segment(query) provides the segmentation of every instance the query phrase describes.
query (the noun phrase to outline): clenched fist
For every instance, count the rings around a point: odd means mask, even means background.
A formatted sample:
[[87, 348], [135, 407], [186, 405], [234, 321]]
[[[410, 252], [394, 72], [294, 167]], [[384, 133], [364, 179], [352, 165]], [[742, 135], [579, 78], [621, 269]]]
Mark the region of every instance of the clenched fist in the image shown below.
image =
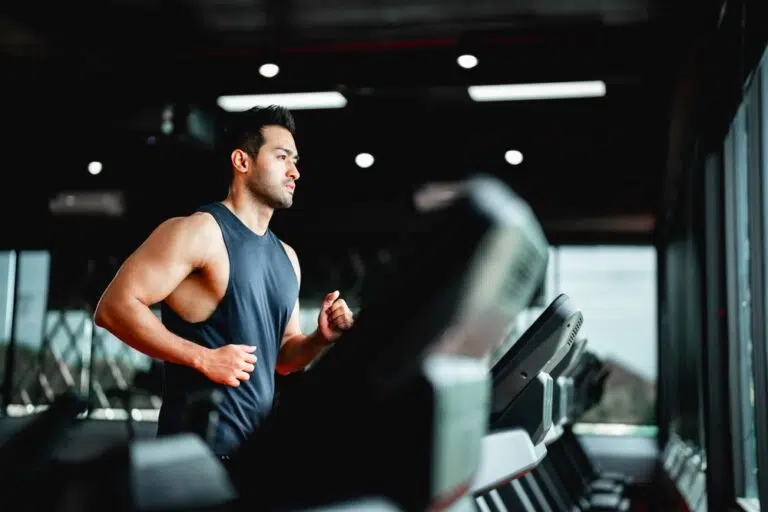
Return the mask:
[[254, 364], [258, 359], [253, 353], [257, 348], [249, 345], [237, 345], [231, 344], [207, 351], [202, 362], [202, 373], [211, 380], [217, 383], [235, 387], [239, 386], [241, 381], [249, 380], [250, 374], [254, 369]]
[[348, 330], [354, 324], [353, 314], [343, 299], [339, 299], [340, 291], [335, 291], [328, 294], [321, 304], [318, 320], [318, 330], [321, 336], [329, 343], [336, 341], [344, 330]]

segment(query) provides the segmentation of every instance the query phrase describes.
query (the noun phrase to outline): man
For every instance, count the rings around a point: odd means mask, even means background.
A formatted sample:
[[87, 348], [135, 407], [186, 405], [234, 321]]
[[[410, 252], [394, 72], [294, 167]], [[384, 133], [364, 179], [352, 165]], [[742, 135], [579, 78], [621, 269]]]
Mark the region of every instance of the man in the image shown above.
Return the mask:
[[[291, 207], [298, 174], [294, 119], [288, 110], [275, 106], [241, 113], [236, 123], [227, 131], [229, 159], [232, 175], [229, 193], [225, 201], [207, 205], [187, 217], [172, 218], [160, 224], [134, 253], [125, 261], [99, 301], [94, 320], [131, 347], [166, 363], [163, 399], [157, 435], [176, 433], [183, 430], [190, 396], [217, 388], [222, 392], [218, 427], [211, 441], [214, 453], [226, 459], [269, 413], [274, 397], [275, 371], [285, 374], [302, 369], [353, 323], [352, 313], [337, 291], [328, 294], [321, 303], [317, 330], [309, 336], [300, 332], [298, 296], [301, 270], [295, 251], [269, 231], [269, 223], [275, 209]], [[161, 322], [150, 310], [150, 306], [161, 301]]]

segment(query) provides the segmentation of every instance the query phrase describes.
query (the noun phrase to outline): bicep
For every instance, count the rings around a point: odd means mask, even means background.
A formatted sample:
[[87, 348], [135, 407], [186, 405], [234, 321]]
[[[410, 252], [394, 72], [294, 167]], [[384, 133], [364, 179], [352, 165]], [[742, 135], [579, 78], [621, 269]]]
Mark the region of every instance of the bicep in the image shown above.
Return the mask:
[[169, 220], [158, 226], [142, 245], [128, 257], [116, 275], [107, 292], [136, 299], [149, 306], [164, 300], [191, 272], [203, 264], [207, 245], [202, 239], [202, 234], [199, 230], [202, 226], [197, 225], [188, 218], [178, 218]]

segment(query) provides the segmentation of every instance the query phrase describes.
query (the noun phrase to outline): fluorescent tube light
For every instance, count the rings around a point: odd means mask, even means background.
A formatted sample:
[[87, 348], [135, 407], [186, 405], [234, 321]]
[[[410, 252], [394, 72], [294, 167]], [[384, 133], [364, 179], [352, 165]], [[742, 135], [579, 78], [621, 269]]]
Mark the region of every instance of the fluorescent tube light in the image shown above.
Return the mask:
[[257, 95], [239, 95], [221, 96], [217, 99], [217, 103], [222, 109], [232, 112], [241, 112], [257, 106], [279, 105], [292, 110], [344, 108], [348, 102], [343, 95], [335, 91], [326, 91], [324, 92], [311, 92]]
[[485, 85], [468, 86], [468, 93], [472, 100], [477, 102], [492, 101], [513, 101], [572, 98], [603, 97], [606, 93], [606, 84], [602, 81], [586, 81], [582, 82], [566, 82], [519, 84]]

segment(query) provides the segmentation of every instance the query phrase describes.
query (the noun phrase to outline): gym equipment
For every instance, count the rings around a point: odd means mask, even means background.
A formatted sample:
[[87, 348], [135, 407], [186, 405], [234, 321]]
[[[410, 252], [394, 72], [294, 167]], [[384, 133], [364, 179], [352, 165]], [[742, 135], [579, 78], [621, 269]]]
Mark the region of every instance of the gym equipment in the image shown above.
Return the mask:
[[[23, 438], [21, 463], [3, 464], [3, 468], [25, 477], [24, 493], [3, 492], [1, 499], [4, 506], [10, 498], [24, 508], [63, 511], [75, 511], [102, 510], [107, 502], [110, 509], [118, 511], [171, 510], [216, 510], [234, 500], [235, 493], [224, 468], [199, 435], [191, 433], [172, 437], [144, 440], [129, 440], [90, 460], [82, 462], [52, 462], [53, 436], [62, 437], [76, 415], [86, 410], [87, 402], [69, 394], [63, 397], [20, 433]], [[190, 427], [199, 426], [205, 431], [205, 412], [210, 409], [210, 397], [197, 397], [199, 415], [190, 419]], [[35, 472], [18, 471], [26, 465], [34, 464]], [[31, 455], [32, 448], [46, 456], [46, 460]], [[40, 493], [40, 482], [46, 482], [46, 492]]]
[[111, 510], [120, 511], [225, 510], [237, 496], [224, 468], [205, 442], [196, 434], [186, 433], [174, 436], [137, 440], [119, 445], [88, 461], [63, 466], [49, 481], [58, 483], [59, 487], [53, 489], [48, 509], [60, 512], [102, 510], [107, 506]]
[[[546, 444], [545, 457], [527, 473], [514, 475], [497, 487], [480, 489], [475, 496], [475, 508], [483, 512], [493, 510], [522, 511], [624, 511], [629, 510], [631, 503], [624, 491], [631, 481], [619, 475], [613, 475], [602, 472], [591, 461], [571, 429], [570, 424], [585, 412], [585, 405], [590, 407], [600, 399], [605, 379], [606, 371], [599, 359], [585, 349], [587, 341], [582, 338], [574, 342], [569, 351], [551, 370], [558, 399], [553, 404], [552, 428], [542, 444]], [[495, 459], [514, 460], [518, 455], [506, 451], [495, 455]], [[692, 486], [692, 502], [702, 502], [696, 486]], [[517, 400], [521, 399], [533, 386], [529, 386]], [[668, 458], [671, 467], [674, 453]]]
[[547, 434], [545, 441], [545, 445], [550, 445], [559, 439], [562, 435], [563, 431], [563, 427], [568, 421], [568, 405], [571, 401], [573, 396], [573, 380], [569, 375], [578, 362], [586, 346], [587, 342], [587, 338], [579, 338], [575, 340], [568, 353], [552, 371], [550, 375], [553, 379], [554, 384], [552, 398], [552, 427]]
[[38, 480], [46, 470], [52, 459], [54, 450], [62, 442], [79, 415], [87, 411], [88, 403], [84, 398], [72, 392], [65, 392], [58, 396], [47, 409], [33, 417], [28, 424], [5, 441], [0, 447], [0, 510], [14, 510], [20, 507], [26, 508], [28, 499], [33, 495], [39, 493]]
[[707, 510], [708, 505], [706, 487], [706, 477], [707, 463], [705, 453], [692, 444], [685, 442], [677, 433], [671, 432], [661, 457], [663, 467], [675, 485], [689, 509], [696, 512], [703, 512]]
[[[534, 382], [538, 383], [546, 406], [551, 409], [551, 383], [541, 383], [542, 379], [550, 379], [548, 372], [555, 368], [568, 353], [583, 322], [583, 314], [574, 307], [567, 295], [560, 294], [510, 348], [494, 362], [491, 370], [494, 388], [491, 416], [491, 429], [503, 428], [507, 425], [517, 425], [526, 420], [521, 417], [521, 407], [515, 404], [519, 396]], [[525, 410], [522, 415], [529, 416], [531, 410]], [[533, 406], [538, 407], [534, 399], [530, 399]], [[543, 373], [548, 375], [545, 377], [536, 377]]]
[[490, 420], [490, 434], [485, 437], [482, 465], [472, 489], [478, 509], [484, 510], [502, 503], [507, 510], [524, 508], [529, 501], [520, 483], [516, 481], [543, 461], [547, 452], [544, 441], [552, 423], [552, 395], [553, 381], [546, 369], [553, 371], [562, 369], [561, 363], [575, 352], [574, 340], [583, 322], [583, 316], [571, 303], [566, 294], [558, 296], [508, 350], [497, 358], [492, 368], [494, 378], [493, 403]]
[[372, 302], [361, 311], [354, 326], [302, 379], [300, 392], [291, 394], [233, 458], [231, 471], [243, 508], [258, 503], [261, 508], [304, 508], [379, 495], [405, 510], [424, 510], [457, 502], [469, 487], [480, 457], [481, 443], [487, 425], [490, 384], [487, 368], [482, 358], [499, 343], [515, 315], [528, 303], [546, 267], [547, 244], [528, 206], [497, 181], [479, 177], [464, 184], [455, 199], [424, 215], [409, 248], [398, 266], [399, 278], [383, 285]]
[[[583, 404], [589, 405], [591, 401], [564, 403], [563, 407], [568, 413], [561, 425], [562, 431], [548, 446], [548, 459], [540, 468], [542, 475], [535, 475], [544, 481], [553, 482], [551, 492], [556, 495], [555, 501], [559, 500], [565, 503], [576, 503], [579, 510], [602, 511], [617, 511], [628, 510], [630, 502], [624, 495], [626, 480], [618, 476], [599, 473], [591, 461], [569, 426], [570, 422], [584, 413]], [[564, 386], [563, 393], [567, 400], [579, 396], [583, 397], [590, 396], [599, 402], [599, 394], [584, 390], [584, 386], [602, 385], [592, 377], [605, 374], [602, 365], [596, 357], [582, 348], [582, 359], [569, 365], [569, 370], [558, 378], [559, 383]]]

